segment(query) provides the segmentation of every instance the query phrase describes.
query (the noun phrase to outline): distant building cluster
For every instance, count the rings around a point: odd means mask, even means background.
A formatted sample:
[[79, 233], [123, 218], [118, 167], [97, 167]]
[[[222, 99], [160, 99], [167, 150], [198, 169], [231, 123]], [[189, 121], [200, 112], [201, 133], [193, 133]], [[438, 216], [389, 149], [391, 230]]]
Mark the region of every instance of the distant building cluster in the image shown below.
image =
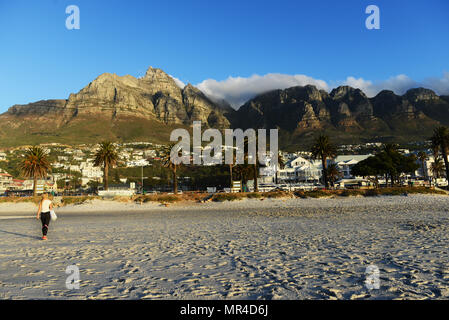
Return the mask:
[[[75, 147], [62, 144], [52, 143], [50, 144], [41, 145], [46, 151], [51, 162], [51, 170], [46, 179], [39, 179], [37, 182], [37, 188], [38, 192], [56, 192], [61, 191], [70, 184], [70, 180], [74, 177], [79, 179], [82, 187], [87, 187], [90, 182], [103, 183], [103, 169], [99, 166], [94, 166], [96, 145], [80, 145]], [[127, 168], [148, 166], [150, 164], [149, 160], [157, 157], [162, 146], [160, 145], [142, 142], [117, 144], [120, 157], [118, 166]], [[13, 177], [11, 173], [6, 170], [7, 166], [2, 166], [2, 163], [6, 164], [11, 161], [20, 161], [26, 150], [27, 146], [0, 150], [0, 194], [9, 191], [21, 191], [32, 190], [34, 183], [32, 179], [23, 180], [18, 177]]]
[[[56, 143], [40, 145], [48, 151], [52, 169], [46, 178], [37, 180], [37, 192], [59, 192], [65, 189], [72, 179], [76, 177], [82, 187], [87, 187], [92, 182], [99, 184], [103, 182], [103, 169], [99, 166], [94, 166], [96, 145], [80, 145], [75, 147]], [[264, 190], [264, 185], [269, 189], [275, 187], [304, 188], [310, 185], [320, 185], [322, 176], [323, 166], [321, 160], [313, 159], [310, 152], [299, 151], [297, 152], [281, 152], [277, 155], [267, 153], [265, 164], [259, 166], [259, 189]], [[338, 186], [343, 187], [353, 180], [363, 184], [364, 178], [352, 175], [352, 168], [360, 162], [373, 155], [376, 148], [380, 148], [383, 144], [377, 143], [369, 143], [362, 145], [343, 145], [338, 148], [339, 155], [332, 159], [327, 159], [327, 165], [335, 164], [339, 173]], [[145, 167], [150, 165], [151, 160], [162, 160], [164, 146], [145, 142], [116, 144], [119, 155], [118, 167], [125, 168]], [[20, 175], [14, 176], [7, 170], [9, 162], [19, 163], [27, 147], [19, 147], [0, 150], [0, 194], [9, 191], [20, 191], [33, 190], [33, 179], [20, 179]], [[433, 179], [436, 185], [447, 185], [447, 181], [443, 178], [444, 174], [438, 174], [434, 169], [435, 161], [430, 150], [426, 150], [427, 157], [425, 161], [418, 159], [419, 169], [405, 177], [404, 181], [412, 181], [419, 183]], [[277, 156], [279, 160], [276, 168], [271, 165], [272, 159]], [[418, 154], [406, 149], [398, 149], [403, 154]], [[120, 177], [120, 183], [129, 183], [126, 177]], [[373, 153], [362, 154], [367, 150], [372, 150]], [[215, 164], [204, 162], [204, 165], [210, 166]], [[247, 181], [250, 187], [254, 181]], [[382, 178], [378, 182], [382, 184]]]

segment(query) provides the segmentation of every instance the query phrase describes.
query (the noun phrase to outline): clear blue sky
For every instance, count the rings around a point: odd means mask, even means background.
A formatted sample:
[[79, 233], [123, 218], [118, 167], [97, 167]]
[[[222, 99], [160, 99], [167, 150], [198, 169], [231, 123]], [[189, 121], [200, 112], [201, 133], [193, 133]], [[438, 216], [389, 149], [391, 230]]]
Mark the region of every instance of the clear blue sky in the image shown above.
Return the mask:
[[[222, 80], [230, 76], [248, 77], [254, 74], [264, 75], [270, 73], [301, 74], [331, 82], [351, 76], [377, 81], [403, 73], [417, 81], [430, 77], [440, 77], [449, 70], [449, 0], [370, 0], [309, 1], [303, 0], [186, 0], [180, 1], [122, 0], [42, 0], [36, 1], [0, 0], [0, 113], [13, 104], [53, 98], [67, 98], [71, 92], [77, 92], [100, 74], [105, 72], [142, 76], [148, 66], [158, 67], [185, 82], [198, 83], [208, 78]], [[381, 30], [366, 30], [365, 25], [365, 8], [372, 3], [380, 7], [381, 13]], [[67, 30], [65, 26], [66, 17], [65, 8], [72, 3], [80, 8], [81, 30]]]

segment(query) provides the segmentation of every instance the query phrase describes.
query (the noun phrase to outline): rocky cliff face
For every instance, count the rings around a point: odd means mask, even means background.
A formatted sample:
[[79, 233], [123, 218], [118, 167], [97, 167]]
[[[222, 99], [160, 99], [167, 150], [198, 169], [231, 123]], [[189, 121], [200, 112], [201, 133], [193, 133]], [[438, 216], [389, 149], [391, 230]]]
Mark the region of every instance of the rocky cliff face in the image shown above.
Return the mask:
[[42, 101], [25, 105], [17, 105], [10, 108], [6, 114], [10, 116], [43, 116], [51, 114], [53, 118], [57, 117], [64, 123], [80, 117], [89, 117], [96, 116], [109, 117], [113, 122], [115, 118], [128, 116], [158, 120], [166, 124], [180, 124], [191, 125], [194, 120], [201, 120], [206, 126], [221, 127], [229, 127], [230, 124], [225, 115], [230, 110], [221, 108], [210, 100], [199, 90], [189, 84], [183, 89], [179, 88], [171, 77], [161, 70], [150, 67], [144, 77], [138, 79], [128, 75], [122, 76], [106, 73], [101, 75], [77, 93], [71, 94], [67, 100], [60, 100]]
[[233, 126], [247, 128], [256, 127], [279, 128], [298, 136], [316, 131], [322, 131], [339, 132], [349, 138], [351, 134], [356, 142], [362, 136], [368, 139], [376, 137], [391, 136], [405, 137], [409, 134], [418, 137], [427, 138], [434, 127], [440, 124], [449, 125], [449, 104], [446, 97], [440, 97], [430, 90], [420, 88], [409, 90], [404, 96], [399, 96], [390, 91], [383, 91], [373, 98], [368, 98], [361, 90], [346, 86], [342, 86], [333, 90], [328, 94], [312, 86], [306, 86], [273, 91], [260, 95], [244, 104], [237, 112]]
[[150, 141], [167, 144], [172, 130], [180, 127], [189, 128], [195, 120], [202, 121], [203, 127], [224, 128], [230, 127], [229, 116], [234, 111], [223, 103], [215, 103], [209, 99], [199, 90], [191, 85], [181, 89], [170, 76], [161, 70], [150, 67], [144, 77], [120, 76], [107, 73], [101, 75], [77, 93], [71, 95], [65, 100], [45, 100], [25, 105], [16, 105], [0, 116], [0, 145], [9, 146], [47, 142], [91, 143], [106, 139], [116, 141]]

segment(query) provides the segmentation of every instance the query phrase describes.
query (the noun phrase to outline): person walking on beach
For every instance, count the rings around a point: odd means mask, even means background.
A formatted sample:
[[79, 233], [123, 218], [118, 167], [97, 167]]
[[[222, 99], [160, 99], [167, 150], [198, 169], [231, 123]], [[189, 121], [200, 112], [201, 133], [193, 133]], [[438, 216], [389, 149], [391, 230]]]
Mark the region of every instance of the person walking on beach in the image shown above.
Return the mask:
[[53, 210], [53, 206], [52, 201], [48, 199], [48, 194], [44, 193], [40, 202], [37, 214], [37, 219], [39, 220], [40, 219], [42, 223], [42, 234], [43, 232], [42, 240], [47, 240], [47, 236], [48, 228], [51, 218], [51, 216], [50, 211]]

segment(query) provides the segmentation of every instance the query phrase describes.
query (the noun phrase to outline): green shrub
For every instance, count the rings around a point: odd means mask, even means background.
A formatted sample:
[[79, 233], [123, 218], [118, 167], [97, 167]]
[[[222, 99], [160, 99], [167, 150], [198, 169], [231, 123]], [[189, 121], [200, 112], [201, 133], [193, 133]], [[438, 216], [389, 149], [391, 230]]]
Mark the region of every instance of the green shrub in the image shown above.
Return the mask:
[[379, 189], [368, 189], [370, 190], [366, 190], [365, 194], [363, 195], [367, 197], [377, 196], [381, 195], [381, 191], [380, 193]]
[[252, 193], [247, 193], [245, 194], [248, 199], [255, 199], [253, 198], [257, 199], [262, 197], [262, 195], [263, 194], [254, 192]]
[[241, 194], [237, 193], [218, 193], [220, 194], [215, 194], [212, 199], [213, 201], [218, 202], [231, 201], [240, 200], [244, 197]]
[[315, 190], [313, 191], [308, 191], [304, 192], [304, 196], [310, 198], [317, 198], [328, 197], [332, 195], [330, 192], [328, 192], [321, 190]]
[[265, 193], [265, 196], [269, 198], [276, 198], [291, 197], [291, 193], [290, 193], [286, 191], [273, 191]]
[[77, 205], [85, 203], [86, 201], [95, 199], [98, 197], [86, 196], [63, 196], [61, 202], [63, 206], [70, 205]]
[[344, 191], [337, 195], [339, 195], [344, 197], [357, 196], [361, 195], [365, 193], [365, 190], [364, 190], [346, 189]]

